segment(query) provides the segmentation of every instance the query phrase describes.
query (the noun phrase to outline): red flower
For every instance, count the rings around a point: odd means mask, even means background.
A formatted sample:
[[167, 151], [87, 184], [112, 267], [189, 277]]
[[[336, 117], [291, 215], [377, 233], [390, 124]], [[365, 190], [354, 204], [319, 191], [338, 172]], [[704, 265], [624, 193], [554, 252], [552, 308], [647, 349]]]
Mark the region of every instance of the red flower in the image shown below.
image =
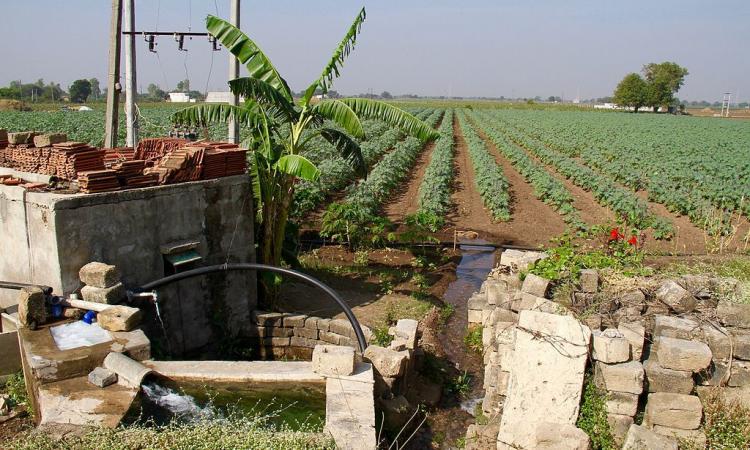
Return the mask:
[[634, 234], [633, 237], [632, 235], [628, 241], [629, 244], [635, 246], [638, 244], [638, 240], [636, 236]]
[[622, 238], [622, 236], [619, 232], [618, 228], [613, 228], [610, 232], [610, 241], [618, 240], [618, 239]]

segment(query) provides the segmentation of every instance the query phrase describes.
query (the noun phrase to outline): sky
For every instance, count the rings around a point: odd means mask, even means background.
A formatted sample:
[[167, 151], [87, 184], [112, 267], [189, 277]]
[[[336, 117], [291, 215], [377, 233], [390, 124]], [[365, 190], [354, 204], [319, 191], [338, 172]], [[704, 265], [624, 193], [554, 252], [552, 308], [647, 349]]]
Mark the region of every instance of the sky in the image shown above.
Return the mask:
[[[750, 60], [747, 45], [750, 17], [750, 0], [567, 0], [462, 0], [359, 0], [276, 0], [270, 1], [242, 0], [241, 28], [263, 49], [296, 92], [308, 86], [319, 74], [360, 8], [365, 5], [368, 14], [354, 51], [333, 88], [343, 94], [389, 91], [393, 94], [506, 97], [561, 96], [566, 99], [610, 96], [618, 81], [628, 72], [638, 72], [646, 62], [676, 61], [690, 72], [678, 97], [689, 100], [720, 101], [725, 91], [742, 100], [750, 99]], [[18, 79], [29, 82], [39, 79], [59, 81], [66, 90], [74, 79], [97, 77], [104, 87], [107, 72], [110, 0], [0, 0], [0, 86]], [[151, 82], [172, 90], [180, 79], [190, 78], [193, 90], [227, 90], [228, 52], [212, 52], [205, 37], [186, 42], [187, 52], [179, 52], [172, 37], [159, 37], [156, 55], [149, 52], [141, 37], [137, 41], [138, 84], [144, 91]], [[136, 30], [203, 31], [206, 14], [229, 18], [229, 0], [136, 0]]]

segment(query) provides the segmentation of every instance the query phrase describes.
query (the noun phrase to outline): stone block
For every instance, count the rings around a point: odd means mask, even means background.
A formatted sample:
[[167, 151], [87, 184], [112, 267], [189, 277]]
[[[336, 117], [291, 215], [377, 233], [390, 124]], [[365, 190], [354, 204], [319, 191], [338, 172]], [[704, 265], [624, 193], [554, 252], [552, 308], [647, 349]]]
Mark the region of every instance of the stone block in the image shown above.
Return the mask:
[[483, 324], [483, 326], [488, 327], [494, 327], [498, 323], [517, 322], [518, 318], [518, 314], [508, 309], [496, 308], [491, 311], [489, 318]]
[[321, 319], [317, 317], [312, 316], [314, 317], [307, 317], [305, 320], [304, 324], [304, 328], [318, 330], [318, 321]]
[[346, 319], [332, 319], [329, 324], [329, 330], [342, 336], [350, 337], [354, 337], [354, 333], [351, 323]]
[[316, 345], [313, 351], [312, 360], [312, 367], [314, 372], [323, 375], [327, 375], [348, 376], [354, 373], [356, 361], [354, 349], [350, 347], [337, 346], [333, 345]]
[[592, 336], [593, 344], [593, 350], [592, 355], [593, 359], [609, 364], [623, 362], [630, 360], [630, 345], [629, 341], [625, 339], [624, 335], [614, 328], [610, 328], [602, 332], [595, 331]]
[[332, 344], [339, 345], [341, 342], [342, 336], [332, 332], [328, 331], [319, 331], [319, 339]]
[[654, 320], [654, 327], [653, 336], [657, 337], [661, 336], [666, 337], [689, 340], [693, 338], [694, 334], [699, 331], [700, 327], [697, 321], [690, 319], [664, 315], [657, 315]]
[[37, 135], [33, 137], [33, 143], [35, 147], [48, 147], [54, 144], [60, 143], [68, 141], [66, 134], [58, 133], [51, 134], [43, 134]]
[[290, 337], [294, 335], [294, 330], [289, 328], [277, 327], [273, 327], [267, 326], [269, 327], [263, 327], [264, 329], [263, 336], [268, 337]]
[[290, 345], [290, 337], [264, 337], [263, 341], [265, 345], [275, 347], [286, 347]]
[[381, 377], [398, 377], [404, 374], [409, 357], [409, 351], [396, 351], [371, 344], [364, 352], [364, 359], [372, 363], [374, 369]]
[[48, 317], [47, 312], [45, 294], [39, 287], [25, 287], [19, 291], [18, 302], [18, 320], [21, 326], [28, 328], [35, 329], [46, 322]]
[[702, 323], [696, 337], [701, 341], [706, 343], [711, 350], [713, 358], [721, 360], [729, 358], [731, 346], [730, 341], [730, 333], [727, 329], [717, 324], [707, 323]]
[[484, 349], [494, 346], [495, 342], [495, 332], [494, 327], [482, 327], [482, 344]]
[[615, 444], [619, 448], [623, 443], [630, 427], [634, 422], [633, 416], [614, 414], [607, 414], [607, 419]]
[[38, 133], [34, 132], [16, 132], [14, 133], [8, 133], [7, 139], [9, 143], [14, 145], [33, 144], [33, 138]]
[[700, 399], [696, 396], [682, 394], [668, 393], [650, 393], [647, 400], [644, 418], [644, 424], [648, 426], [660, 425], [662, 426], [687, 430], [693, 430], [698, 429], [701, 423], [703, 411]]
[[321, 318], [323, 319], [318, 319], [317, 324], [317, 328], [321, 331], [330, 331], [330, 320], [332, 319], [326, 318]]
[[665, 337], [660, 337], [655, 340], [655, 356], [660, 366], [670, 369], [697, 372], [708, 367], [711, 362], [712, 356], [711, 350], [705, 343], [680, 339]]
[[631, 350], [631, 355], [633, 360], [640, 361], [642, 357], [645, 338], [645, 328], [641, 322], [635, 322], [621, 321], [618, 326], [618, 330], [621, 332], [625, 339], [627, 339], [630, 344]]
[[304, 327], [305, 322], [308, 316], [305, 315], [291, 315], [283, 317], [283, 326], [289, 328], [299, 328]]
[[[746, 330], [736, 329], [731, 332], [733, 343], [734, 357], [741, 360], [750, 361], [750, 331]], [[713, 356], [716, 358], [716, 355]]]
[[508, 346], [512, 346], [515, 342], [515, 333], [516, 323], [512, 322], [501, 322], [496, 324], [494, 329], [495, 331], [495, 337], [494, 341], [498, 346], [498, 351], [502, 350], [500, 347]]
[[595, 367], [595, 382], [598, 387], [605, 390], [629, 393], [634, 394], [639, 394], [643, 391], [644, 373], [643, 367], [641, 363], [636, 361], [624, 362], [626, 363], [608, 364], [601, 362], [596, 362]]
[[467, 308], [471, 310], [479, 310], [492, 309], [487, 302], [486, 295], [482, 295], [479, 293], [474, 293], [467, 301]]
[[663, 392], [685, 394], [691, 394], [695, 385], [692, 372], [688, 371], [681, 371], [665, 368], [660, 365], [653, 356], [644, 363], [644, 369], [648, 386], [648, 392]]
[[676, 439], [681, 444], [684, 442], [692, 444], [692, 446], [687, 448], [705, 449], [706, 447], [707, 439], [705, 434], [702, 429], [692, 430], [685, 430], [677, 428], [666, 427], [658, 425], [654, 425], [653, 429], [656, 433]]
[[750, 326], [750, 304], [743, 304], [727, 301], [729, 300], [720, 300], [717, 306], [716, 312], [719, 319], [723, 325], [748, 329]]
[[305, 328], [294, 328], [293, 330], [294, 336], [306, 338], [306, 339], [317, 340], [319, 337], [319, 332], [317, 329]]
[[483, 311], [481, 310], [475, 310], [469, 309], [468, 312], [467, 316], [467, 321], [471, 324], [482, 324], [483, 322]]
[[556, 315], [532, 311], [520, 312], [511, 366], [508, 395], [504, 403], [498, 440], [501, 445], [521, 447], [534, 447], [536, 424], [543, 422], [563, 424], [574, 424], [578, 416], [581, 394], [591, 335], [590, 330], [573, 317]]
[[592, 331], [601, 330], [602, 324], [602, 319], [601, 315], [597, 314], [591, 314], [582, 319], [584, 324], [589, 327]]
[[283, 317], [284, 317], [281, 313], [258, 311], [257, 310], [253, 312], [253, 317], [255, 321], [258, 326], [273, 327], [281, 327], [283, 324]]
[[532, 264], [546, 257], [547, 256], [543, 252], [525, 251], [510, 249], [505, 249], [501, 254], [500, 265], [508, 267], [514, 272], [518, 272], [526, 270]]
[[107, 304], [117, 304], [125, 298], [126, 293], [122, 283], [117, 283], [109, 288], [101, 288], [87, 285], [82, 288], [81, 291], [82, 296], [85, 301]]
[[582, 291], [586, 293], [595, 293], [598, 291], [599, 283], [599, 275], [597, 270], [593, 269], [583, 269], [580, 273], [580, 283]]
[[98, 288], [108, 288], [113, 286], [120, 282], [121, 276], [120, 272], [116, 266], [98, 262], [90, 262], [79, 269], [79, 278], [84, 284]]
[[686, 313], [695, 310], [697, 305], [697, 301], [693, 294], [679, 285], [676, 281], [668, 280], [662, 284], [655, 294], [655, 297], [673, 311], [679, 313]]
[[88, 374], [88, 381], [92, 384], [98, 387], [103, 388], [113, 384], [117, 382], [117, 375], [114, 371], [107, 369], [103, 367], [97, 367]]
[[566, 424], [542, 422], [537, 424], [535, 432], [535, 444], [533, 448], [537, 450], [557, 450], [561, 449], [574, 450], [589, 450], [591, 444], [589, 436], [582, 430], [571, 424]]
[[308, 348], [313, 348], [318, 345], [320, 345], [318, 340], [310, 339], [298, 336], [292, 336], [290, 339], [290, 346]]
[[524, 280], [521, 291], [535, 296], [543, 298], [547, 295], [550, 285], [550, 281], [544, 278], [538, 276], [534, 274], [529, 273]]
[[399, 319], [394, 327], [389, 328], [389, 333], [394, 337], [394, 341], [397, 340], [403, 343], [407, 349], [415, 349], [417, 345], [417, 341], [418, 321], [411, 319]]
[[677, 440], [657, 433], [643, 426], [633, 424], [629, 428], [622, 450], [678, 450]]
[[484, 288], [487, 298], [487, 303], [490, 305], [508, 308], [508, 287], [506, 281], [492, 280], [487, 280], [484, 284]]
[[616, 414], [634, 417], [637, 411], [639, 395], [630, 393], [609, 391], [607, 394], [606, 407], [608, 414]]
[[97, 322], [101, 328], [111, 331], [131, 331], [139, 325], [143, 316], [141, 309], [118, 305], [107, 308], [97, 314]]

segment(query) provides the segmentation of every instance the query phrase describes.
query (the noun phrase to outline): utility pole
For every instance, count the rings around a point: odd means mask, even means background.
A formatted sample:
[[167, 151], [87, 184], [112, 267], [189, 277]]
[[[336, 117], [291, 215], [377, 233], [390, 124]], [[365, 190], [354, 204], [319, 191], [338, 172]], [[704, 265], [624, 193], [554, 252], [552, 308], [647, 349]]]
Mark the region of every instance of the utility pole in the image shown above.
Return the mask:
[[120, 81], [120, 59], [121, 39], [122, 17], [122, 0], [112, 0], [112, 11], [110, 37], [107, 102], [104, 147], [109, 148], [115, 147], [117, 143], [118, 124], [119, 94], [121, 88]]
[[[239, 29], [240, 25], [240, 0], [231, 0], [230, 13], [230, 23]], [[229, 142], [237, 144], [240, 138], [239, 123], [234, 120], [229, 120], [228, 133]], [[229, 80], [231, 80], [239, 77], [239, 61], [230, 51], [229, 56]], [[232, 93], [231, 104], [235, 106], [239, 106], [239, 96]]]
[[[136, 78], [136, 65], [135, 34], [130, 34], [126, 36], [125, 47], [125, 91], [126, 97], [125, 106], [127, 135], [126, 136], [126, 146], [135, 148], [138, 143], [138, 125], [135, 114]], [[123, 19], [126, 31], [135, 31], [135, 0], [125, 0]]]

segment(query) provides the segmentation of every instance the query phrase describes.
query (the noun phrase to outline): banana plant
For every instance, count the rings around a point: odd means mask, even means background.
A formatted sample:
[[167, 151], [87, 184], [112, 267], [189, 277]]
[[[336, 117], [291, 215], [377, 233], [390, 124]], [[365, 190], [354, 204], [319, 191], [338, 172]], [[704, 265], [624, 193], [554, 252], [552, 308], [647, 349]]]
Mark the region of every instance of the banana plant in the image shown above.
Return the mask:
[[[260, 233], [259, 258], [264, 264], [279, 265], [286, 226], [294, 195], [295, 182], [299, 180], [316, 181], [321, 171], [303, 155], [310, 140], [319, 135], [333, 146], [360, 176], [366, 176], [367, 167], [357, 140], [365, 137], [361, 119], [378, 119], [423, 141], [437, 138], [436, 131], [412, 115], [390, 104], [361, 98], [325, 99], [316, 102], [315, 93], [326, 94], [340, 73], [343, 63], [354, 47], [366, 14], [364, 7], [356, 17], [321, 73], [304, 92], [301, 98], [295, 99], [287, 83], [259, 46], [239, 29], [226, 21], [210, 15], [206, 21], [207, 30], [247, 68], [249, 76], [230, 80], [229, 85], [231, 92], [244, 98], [244, 104], [237, 106], [222, 104], [204, 104], [192, 106], [174, 113], [173, 120], [175, 124], [201, 126], [234, 120], [244, 128], [249, 136], [243, 143], [243, 147], [248, 148], [253, 191]], [[338, 127], [326, 126], [329, 121], [335, 123]]]

